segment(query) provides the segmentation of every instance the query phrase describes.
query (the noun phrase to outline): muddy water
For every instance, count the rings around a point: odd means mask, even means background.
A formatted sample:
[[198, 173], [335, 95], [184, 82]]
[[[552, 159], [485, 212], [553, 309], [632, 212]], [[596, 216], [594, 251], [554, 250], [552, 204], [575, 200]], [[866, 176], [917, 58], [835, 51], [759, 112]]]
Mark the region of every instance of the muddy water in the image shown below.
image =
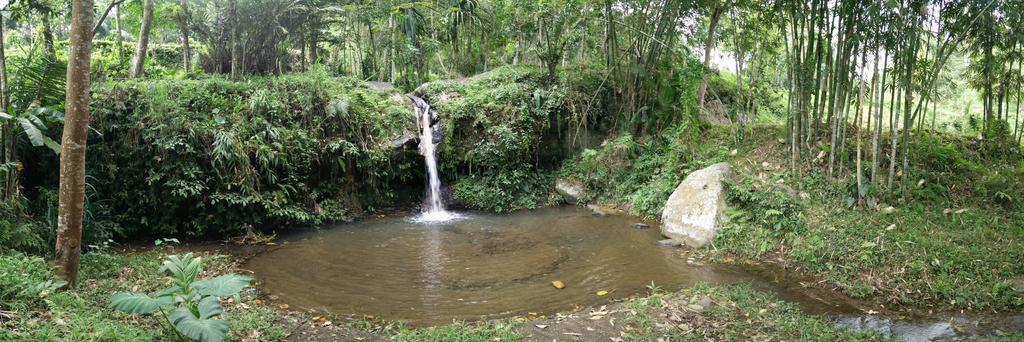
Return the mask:
[[[589, 211], [571, 207], [558, 207], [504, 215], [476, 213], [458, 221], [435, 224], [415, 223], [403, 217], [378, 218], [284, 238], [288, 243], [250, 259], [246, 267], [254, 272], [263, 290], [275, 295], [283, 302], [302, 309], [326, 310], [339, 314], [363, 314], [418, 324], [446, 323], [454, 320], [476, 320], [534, 313], [544, 314], [596, 304], [645, 292], [650, 283], [669, 290], [690, 286], [698, 282], [723, 283], [749, 282], [758, 288], [770, 290], [814, 313], [854, 313], [855, 309], [830, 292], [814, 293], [802, 289], [796, 281], [779, 278], [779, 273], [768, 270], [715, 266], [694, 266], [679, 257], [679, 249], [654, 246], [661, 237], [656, 223], [645, 229], [633, 228], [638, 219], [621, 216], [595, 216]], [[567, 286], [557, 290], [551, 283], [557, 279]], [[597, 291], [609, 291], [607, 296], [597, 296]]]

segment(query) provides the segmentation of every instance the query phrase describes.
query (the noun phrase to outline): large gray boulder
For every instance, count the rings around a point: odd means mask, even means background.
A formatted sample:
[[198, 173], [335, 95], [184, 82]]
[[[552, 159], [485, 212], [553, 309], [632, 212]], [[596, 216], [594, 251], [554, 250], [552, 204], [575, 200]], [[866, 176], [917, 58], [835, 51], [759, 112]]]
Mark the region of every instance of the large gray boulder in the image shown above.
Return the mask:
[[564, 178], [557, 178], [555, 186], [557, 192], [563, 199], [568, 204], [576, 205], [580, 203], [580, 201], [585, 199], [586, 193], [586, 186], [580, 182], [572, 179]]
[[692, 247], [700, 247], [712, 240], [725, 219], [724, 210], [726, 205], [722, 182], [733, 173], [728, 163], [719, 163], [694, 172], [689, 175], [681, 182], [668, 199], [662, 214], [662, 234]]

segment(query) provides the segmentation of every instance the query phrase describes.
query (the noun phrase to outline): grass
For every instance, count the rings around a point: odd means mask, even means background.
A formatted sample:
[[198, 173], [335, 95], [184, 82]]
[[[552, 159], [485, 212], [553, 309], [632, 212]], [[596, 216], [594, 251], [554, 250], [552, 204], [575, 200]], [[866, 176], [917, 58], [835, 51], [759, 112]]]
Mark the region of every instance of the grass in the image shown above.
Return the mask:
[[[123, 340], [129, 341], [170, 340], [174, 332], [166, 331], [155, 316], [125, 314], [107, 308], [112, 293], [119, 291], [154, 291], [166, 286], [157, 271], [165, 250], [132, 254], [87, 253], [83, 256], [79, 285], [72, 290], [26, 295], [5, 299], [0, 305], [7, 319], [0, 318], [0, 340], [54, 341], [58, 340], [83, 341]], [[242, 296], [242, 303], [229, 303], [225, 305], [225, 316], [232, 324], [231, 340], [242, 340], [248, 337], [259, 336], [255, 340], [282, 340], [287, 332], [284, 327], [273, 324], [284, 313], [268, 308], [252, 304], [252, 295]], [[26, 268], [26, 273], [43, 275], [34, 277], [24, 277], [26, 285], [53, 277], [45, 263], [37, 262], [21, 263], [23, 255], [7, 255], [0, 258], [0, 268], [15, 263]], [[223, 255], [209, 254], [204, 256], [208, 275], [224, 273], [233, 267], [234, 259]]]
[[876, 335], [847, 331], [836, 328], [832, 322], [825, 318], [803, 314], [799, 309], [766, 293], [755, 291], [746, 285], [712, 286], [700, 284], [674, 293], [656, 292], [647, 297], [636, 299], [629, 303], [630, 313], [625, 321], [627, 325], [625, 341], [651, 341], [658, 340], [681, 341], [731, 340], [814, 340], [873, 341], [883, 339]]
[[[760, 193], [752, 203], [732, 201], [728, 214], [733, 218], [723, 229], [713, 244], [704, 250], [715, 261], [723, 262], [772, 260], [790, 268], [814, 275], [851, 296], [898, 307], [949, 310], [1018, 310], [1024, 307], [1024, 295], [1011, 287], [1010, 282], [1024, 276], [1024, 213], [1017, 202], [1001, 202], [990, 194], [986, 180], [1014, 174], [1020, 167], [1008, 162], [987, 159], [968, 149], [915, 147], [916, 152], [923, 155], [912, 166], [915, 175], [928, 180], [923, 185], [911, 188], [906, 202], [891, 194], [869, 194], [879, 198], [879, 208], [894, 207], [892, 212], [853, 206], [854, 183], [848, 179], [828, 179], [823, 175], [811, 173], [798, 180], [778, 165], [783, 164], [778, 155], [749, 155], [733, 163], [743, 179], [753, 179], [755, 184], [746, 184], [741, 193]], [[795, 202], [804, 221], [789, 229], [777, 229], [782, 220], [768, 217], [768, 212], [787, 212]], [[952, 136], [927, 136], [930, 146], [951, 146], [959, 142]], [[1011, 186], [997, 188], [1019, 198], [1018, 190]], [[769, 170], [762, 166], [762, 162], [777, 166]]]
[[524, 341], [523, 336], [515, 330], [514, 323], [506, 321], [488, 321], [475, 324], [460, 322], [442, 326], [417, 329], [401, 329], [390, 338], [396, 341], [448, 342], [491, 341]]

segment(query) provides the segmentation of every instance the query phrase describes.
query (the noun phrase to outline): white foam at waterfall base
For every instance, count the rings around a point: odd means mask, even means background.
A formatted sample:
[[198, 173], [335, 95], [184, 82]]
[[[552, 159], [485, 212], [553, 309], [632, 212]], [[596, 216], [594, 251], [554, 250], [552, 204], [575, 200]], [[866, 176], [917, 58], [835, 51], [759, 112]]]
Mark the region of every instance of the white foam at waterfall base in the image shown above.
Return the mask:
[[460, 218], [460, 215], [445, 210], [443, 202], [441, 198], [441, 182], [439, 176], [436, 160], [436, 147], [433, 141], [432, 115], [430, 106], [420, 98], [412, 97], [420, 131], [420, 138], [419, 149], [421, 154], [425, 159], [429, 181], [427, 191], [427, 200], [424, 207], [424, 212], [412, 219], [415, 222], [441, 222], [448, 221]]

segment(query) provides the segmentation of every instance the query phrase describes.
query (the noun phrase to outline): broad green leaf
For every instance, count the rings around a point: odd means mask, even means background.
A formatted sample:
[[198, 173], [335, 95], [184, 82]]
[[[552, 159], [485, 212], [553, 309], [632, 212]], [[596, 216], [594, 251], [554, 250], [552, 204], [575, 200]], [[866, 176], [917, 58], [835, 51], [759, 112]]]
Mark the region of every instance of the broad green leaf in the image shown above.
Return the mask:
[[209, 296], [202, 299], [199, 303], [198, 307], [200, 315], [202, 319], [208, 319], [223, 314], [223, 309], [218, 298], [213, 296]]
[[48, 137], [44, 136], [43, 142], [45, 146], [49, 148], [55, 153], [59, 155], [61, 151], [61, 145], [52, 139]]
[[229, 329], [229, 323], [223, 320], [207, 319], [202, 319], [195, 316], [192, 312], [185, 308], [179, 308], [168, 314], [168, 318], [180, 334], [186, 337], [202, 342], [219, 342], [224, 340]]
[[157, 297], [161, 297], [170, 296], [180, 291], [179, 287], [175, 285], [172, 285], [172, 286], [160, 291], [153, 294]]
[[195, 282], [192, 286], [202, 295], [222, 297], [232, 296], [240, 291], [250, 283], [252, 279], [250, 277], [233, 274], [226, 274], [215, 278], [202, 280]]
[[167, 305], [172, 303], [172, 299], [167, 297], [153, 298], [144, 293], [134, 292], [121, 292], [113, 295], [111, 299], [110, 308], [120, 311], [130, 313], [139, 313], [143, 314], [153, 312], [157, 310], [162, 306]]
[[30, 141], [33, 146], [43, 146], [44, 142], [43, 140], [44, 136], [42, 132], [30, 121], [27, 119], [18, 117], [20, 118], [16, 118], [22, 127], [23, 130], [28, 137]]

